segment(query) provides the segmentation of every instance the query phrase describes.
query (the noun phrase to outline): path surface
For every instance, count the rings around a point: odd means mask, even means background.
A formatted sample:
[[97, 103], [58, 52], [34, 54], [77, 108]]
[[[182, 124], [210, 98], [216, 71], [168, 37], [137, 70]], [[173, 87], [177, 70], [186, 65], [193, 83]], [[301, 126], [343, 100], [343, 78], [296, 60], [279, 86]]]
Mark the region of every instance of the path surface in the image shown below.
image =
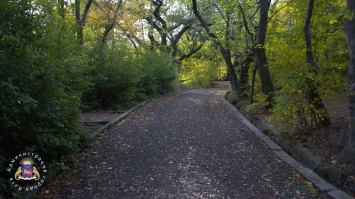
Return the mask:
[[60, 175], [36, 197], [41, 198], [157, 198], [161, 199], [170, 198], [179, 199], [202, 198], [243, 198], [327, 198], [316, 190], [308, 182], [289, 166], [275, 156], [271, 150], [250, 131], [244, 125], [222, 101], [221, 97], [226, 91], [222, 89], [215, 88], [188, 91], [169, 95], [153, 101], [130, 115], [121, 123], [94, 139], [89, 148], [80, 154], [70, 170]]

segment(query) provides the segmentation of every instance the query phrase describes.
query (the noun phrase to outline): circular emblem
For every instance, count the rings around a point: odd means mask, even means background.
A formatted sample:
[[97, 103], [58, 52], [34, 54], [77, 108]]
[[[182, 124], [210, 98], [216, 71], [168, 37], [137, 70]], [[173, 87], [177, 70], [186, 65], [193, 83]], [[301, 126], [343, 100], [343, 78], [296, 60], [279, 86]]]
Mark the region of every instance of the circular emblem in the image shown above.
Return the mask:
[[7, 170], [8, 172], [12, 173], [10, 180], [11, 184], [17, 189], [21, 191], [32, 191], [38, 188], [43, 185], [44, 181], [46, 178], [45, 174], [47, 173], [47, 167], [45, 163], [40, 156], [34, 153], [30, 152], [22, 153], [15, 156], [11, 161]]

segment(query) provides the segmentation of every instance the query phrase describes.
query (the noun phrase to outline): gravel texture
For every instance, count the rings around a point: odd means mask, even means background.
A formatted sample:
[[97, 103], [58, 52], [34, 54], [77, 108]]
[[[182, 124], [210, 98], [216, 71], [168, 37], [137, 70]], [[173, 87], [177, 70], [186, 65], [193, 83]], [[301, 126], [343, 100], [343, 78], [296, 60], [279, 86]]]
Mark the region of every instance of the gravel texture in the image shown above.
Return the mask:
[[221, 96], [227, 91], [220, 88], [212, 88], [186, 91], [162, 97], [151, 102], [142, 108], [134, 112], [121, 122], [94, 139], [88, 148], [82, 151], [73, 162], [69, 170], [60, 174], [38, 194], [36, 198], [164, 198], [184, 199], [201, 198], [294, 198], [328, 198], [316, 189], [293, 169], [281, 160], [252, 132], [247, 128], [223, 102]]

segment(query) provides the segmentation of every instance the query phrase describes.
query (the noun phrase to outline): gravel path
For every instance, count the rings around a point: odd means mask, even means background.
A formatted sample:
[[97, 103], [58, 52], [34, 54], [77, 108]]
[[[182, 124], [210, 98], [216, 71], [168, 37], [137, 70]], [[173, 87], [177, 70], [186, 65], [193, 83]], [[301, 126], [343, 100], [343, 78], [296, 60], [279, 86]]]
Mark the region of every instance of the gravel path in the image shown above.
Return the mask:
[[218, 88], [187, 91], [170, 95], [154, 100], [139, 110], [134, 112], [122, 122], [93, 140], [89, 147], [79, 154], [71, 169], [57, 176], [36, 198], [157, 198], [161, 199], [168, 198], [180, 199], [201, 198], [312, 198], [327, 198], [289, 166], [275, 156], [271, 150], [245, 126], [223, 102], [221, 97], [226, 91]]

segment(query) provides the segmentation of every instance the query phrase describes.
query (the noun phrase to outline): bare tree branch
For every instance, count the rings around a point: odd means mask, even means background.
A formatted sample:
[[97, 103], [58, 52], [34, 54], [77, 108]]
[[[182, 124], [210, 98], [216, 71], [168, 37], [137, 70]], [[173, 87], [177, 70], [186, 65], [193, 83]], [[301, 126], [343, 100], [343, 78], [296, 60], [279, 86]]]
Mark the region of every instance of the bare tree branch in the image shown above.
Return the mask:
[[253, 44], [254, 42], [254, 34], [252, 33], [251, 32], [249, 28], [249, 26], [246, 20], [246, 17], [242, 7], [240, 6], [237, 7], [241, 10], [239, 11], [241, 11], [244, 25], [245, 28], [247, 33], [249, 34], [252, 41]]

